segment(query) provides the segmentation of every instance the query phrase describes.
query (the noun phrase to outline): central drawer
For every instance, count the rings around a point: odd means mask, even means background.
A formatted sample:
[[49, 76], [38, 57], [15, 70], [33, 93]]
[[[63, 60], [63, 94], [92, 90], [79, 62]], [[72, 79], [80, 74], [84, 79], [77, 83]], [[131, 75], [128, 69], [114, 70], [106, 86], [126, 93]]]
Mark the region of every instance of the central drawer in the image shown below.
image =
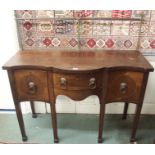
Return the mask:
[[97, 72], [95, 73], [88, 73], [90, 74], [82, 73], [66, 73], [68, 74], [60, 73], [53, 73], [53, 81], [54, 87], [58, 89], [71, 90], [93, 90], [99, 88], [103, 87], [102, 86], [102, 73]]

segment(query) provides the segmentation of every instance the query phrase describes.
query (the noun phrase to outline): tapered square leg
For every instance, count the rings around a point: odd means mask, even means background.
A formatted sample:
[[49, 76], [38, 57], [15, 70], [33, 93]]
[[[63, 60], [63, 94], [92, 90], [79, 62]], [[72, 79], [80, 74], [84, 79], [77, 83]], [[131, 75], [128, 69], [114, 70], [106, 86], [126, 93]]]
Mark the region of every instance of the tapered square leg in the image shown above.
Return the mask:
[[130, 104], [127, 102], [125, 102], [124, 107], [123, 116], [122, 114], [122, 118], [124, 121], [127, 117], [128, 105]]
[[19, 125], [22, 136], [22, 140], [24, 141], [27, 141], [27, 138], [24, 125], [23, 116], [22, 115], [20, 103], [15, 103], [15, 105], [16, 113]]
[[57, 133], [57, 120], [56, 116], [55, 103], [51, 104], [50, 105], [51, 111], [52, 123], [53, 131], [54, 139], [54, 143], [58, 143], [59, 141], [59, 139]]
[[105, 103], [101, 103], [100, 105], [100, 109], [99, 122], [99, 128], [98, 139], [98, 143], [102, 143], [103, 139], [102, 140], [102, 135], [104, 123], [105, 107]]
[[23, 142], [24, 141], [27, 141], [28, 140], [27, 136], [26, 136], [22, 137]]
[[32, 101], [30, 101], [30, 104], [32, 113], [32, 117], [35, 118], [37, 117], [37, 115], [35, 111], [34, 102]]
[[131, 134], [130, 143], [135, 143], [136, 141], [136, 132], [138, 127], [140, 115], [142, 107], [142, 103], [136, 105], [136, 110], [133, 122], [132, 133]]

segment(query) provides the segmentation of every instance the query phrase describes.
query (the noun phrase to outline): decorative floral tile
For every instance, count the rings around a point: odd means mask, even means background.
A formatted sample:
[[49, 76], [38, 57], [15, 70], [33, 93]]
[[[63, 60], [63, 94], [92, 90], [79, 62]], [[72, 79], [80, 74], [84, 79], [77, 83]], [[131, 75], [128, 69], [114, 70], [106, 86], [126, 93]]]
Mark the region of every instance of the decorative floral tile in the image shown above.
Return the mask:
[[88, 39], [86, 38], [80, 38], [79, 40], [79, 44], [81, 48], [82, 48], [86, 47], [87, 49], [87, 45]]
[[55, 37], [54, 37], [51, 42], [51, 44], [55, 47], [59, 47], [61, 42], [59, 38]]
[[95, 11], [91, 10], [77, 10], [79, 11], [74, 11], [74, 17], [77, 18], [89, 18], [94, 16]]
[[150, 35], [154, 36], [155, 34], [155, 22], [150, 22], [149, 35]]
[[111, 49], [115, 48], [115, 42], [114, 38], [107, 38], [105, 41], [105, 46], [107, 49]]
[[132, 18], [137, 18], [141, 19], [143, 16], [143, 19], [149, 19], [150, 17], [150, 11], [148, 10], [133, 10], [132, 14]]
[[54, 11], [52, 10], [36, 10], [36, 18], [53, 18], [54, 16]]
[[116, 49], [123, 49], [124, 47], [124, 42], [122, 38], [121, 36], [121, 38], [117, 38], [116, 41], [115, 46], [116, 44]]
[[61, 42], [60, 46], [61, 48], [65, 48], [70, 47], [69, 44], [69, 38], [65, 37], [61, 37], [60, 40]]
[[28, 20], [24, 21], [20, 21], [18, 24], [19, 33], [20, 37], [20, 40], [23, 46], [23, 47], [28, 48], [34, 48], [35, 46], [35, 32], [36, 30], [31, 20]]
[[35, 11], [31, 10], [16, 10], [15, 13], [16, 17], [19, 18], [27, 18], [25, 19], [30, 18], [34, 17], [35, 13]]
[[75, 26], [74, 31], [75, 33], [73, 34], [80, 36], [87, 37], [92, 35], [93, 25], [93, 21], [89, 20], [83, 21], [77, 21], [79, 20], [75, 21], [75, 25], [73, 26]]
[[151, 10], [151, 16], [150, 21], [155, 21], [155, 10]]
[[150, 42], [148, 37], [143, 37], [142, 39], [141, 37], [140, 46], [141, 49], [146, 49], [150, 48]]
[[72, 20], [55, 20], [54, 29], [55, 27], [55, 34], [66, 34], [64, 35], [71, 34], [69, 35], [73, 34], [74, 30], [74, 21]]
[[[130, 35], [133, 36], [138, 36], [139, 35], [140, 27], [141, 22], [137, 21], [132, 21], [130, 24]], [[147, 35], [149, 28], [149, 23], [147, 22], [143, 22], [142, 26], [141, 27], [141, 31], [140, 35], [144, 36]]]
[[113, 36], [114, 44], [115, 42], [114, 48], [118, 50], [132, 50], [136, 49], [138, 38], [136, 37], [131, 37], [125, 36], [127, 37], [121, 36], [122, 37], [115, 36], [114, 38]]
[[97, 10], [99, 11], [95, 11], [95, 17], [104, 18], [111, 18], [112, 15], [111, 10], [103, 10], [105, 11], [101, 10]]
[[96, 46], [96, 42], [95, 39], [91, 38], [87, 41], [87, 46], [90, 48], [92, 48]]
[[35, 43], [36, 45], [35, 38], [25, 38], [25, 40], [22, 40], [22, 44], [25, 50], [26, 49], [31, 49], [35, 48]]
[[104, 35], [110, 35], [110, 28], [111, 22], [109, 21], [103, 21], [99, 20], [101, 21], [94, 21], [93, 26], [93, 35], [99, 35], [97, 36]]
[[130, 18], [132, 13], [132, 11], [130, 10], [112, 10], [112, 18]]
[[78, 46], [79, 42], [77, 38], [71, 38], [69, 41], [70, 46], [74, 47]]
[[114, 21], [112, 22], [111, 31], [111, 35], [128, 35], [129, 33], [129, 21]]
[[124, 49], [127, 50], [135, 50], [137, 48], [138, 38], [139, 37], [128, 37], [124, 38]]
[[54, 21], [50, 20], [39, 20], [41, 21], [37, 21], [35, 22], [36, 26], [36, 33], [37, 37], [50, 37], [54, 36], [55, 32], [54, 27]]
[[60, 37], [60, 46], [58, 46], [62, 49], [69, 49], [67, 50], [73, 49], [77, 50], [78, 48], [78, 44], [79, 46], [78, 42], [79, 43], [77, 38], [75, 37], [66, 37], [62, 36], [64, 37]]
[[73, 11], [71, 10], [57, 10], [53, 11], [55, 12], [55, 18], [73, 18]]
[[155, 38], [151, 38], [150, 40], [149, 38], [150, 46], [153, 50], [154, 48], [155, 50]]
[[103, 38], [99, 38], [98, 40], [97, 38], [96, 45], [98, 48], [104, 48], [106, 44], [105, 41], [105, 39]]

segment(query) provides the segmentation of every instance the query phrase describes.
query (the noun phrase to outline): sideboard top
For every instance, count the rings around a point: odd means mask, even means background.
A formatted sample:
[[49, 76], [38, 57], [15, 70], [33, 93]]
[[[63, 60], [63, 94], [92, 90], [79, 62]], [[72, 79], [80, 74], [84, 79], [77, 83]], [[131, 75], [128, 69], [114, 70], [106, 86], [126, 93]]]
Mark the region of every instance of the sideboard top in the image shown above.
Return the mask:
[[153, 71], [153, 67], [150, 64], [139, 51], [116, 51], [112, 50], [110, 51], [95, 51], [97, 52], [91, 51], [20, 51], [15, 54], [3, 67], [3, 69], [8, 69], [6, 70], [13, 69], [27, 68], [36, 69], [56, 69], [72, 71], [76, 70], [83, 71], [95, 70], [105, 68], [105, 69], [116, 68], [120, 68], [125, 67], [123, 68], [137, 69], [147, 71]]

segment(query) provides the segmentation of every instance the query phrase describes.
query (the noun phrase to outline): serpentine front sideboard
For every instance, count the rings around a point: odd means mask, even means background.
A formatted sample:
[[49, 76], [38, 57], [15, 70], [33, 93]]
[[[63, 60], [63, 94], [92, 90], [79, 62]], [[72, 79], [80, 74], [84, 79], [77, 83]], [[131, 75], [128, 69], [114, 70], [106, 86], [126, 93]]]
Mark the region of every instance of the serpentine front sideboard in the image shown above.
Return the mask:
[[82, 100], [91, 95], [97, 95], [99, 99], [100, 103], [99, 125], [98, 142], [102, 143], [102, 133], [104, 121], [105, 109], [105, 104], [113, 102], [125, 102], [123, 117], [125, 120], [127, 113], [128, 104], [132, 103], [136, 104], [136, 109], [134, 117], [130, 141], [133, 142], [136, 140], [136, 132], [142, 107], [146, 87], [148, 78], [149, 72], [153, 71], [153, 67], [149, 63], [139, 51], [95, 51], [97, 52], [89, 51], [25, 51], [19, 51], [2, 67], [7, 70], [11, 88], [18, 120], [23, 140], [23, 142], [27, 140], [22, 114], [20, 106], [20, 102], [25, 101], [30, 101], [31, 103], [32, 111], [35, 117], [33, 101], [44, 101], [49, 103], [51, 108], [52, 126], [53, 126], [54, 142], [58, 142], [56, 114], [55, 104], [57, 95], [65, 95], [74, 100]]

